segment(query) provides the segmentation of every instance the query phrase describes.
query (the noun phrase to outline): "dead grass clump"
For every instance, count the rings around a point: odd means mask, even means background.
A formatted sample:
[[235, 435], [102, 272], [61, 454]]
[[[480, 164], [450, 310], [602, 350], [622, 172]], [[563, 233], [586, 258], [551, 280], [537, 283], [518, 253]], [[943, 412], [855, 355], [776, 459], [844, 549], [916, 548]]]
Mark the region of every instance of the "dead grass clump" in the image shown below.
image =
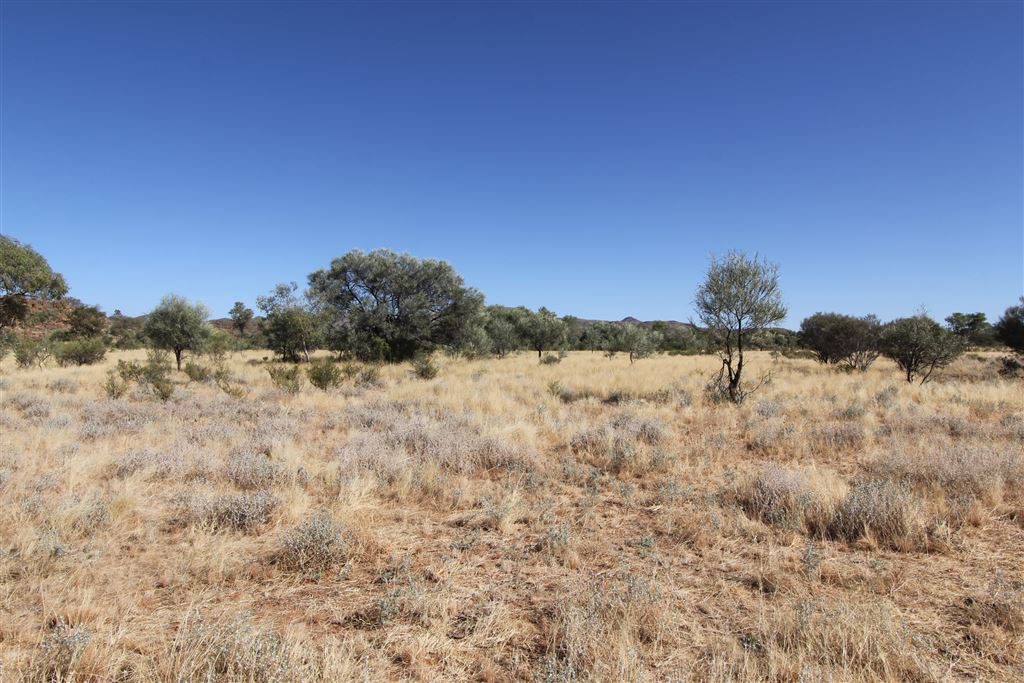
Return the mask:
[[118, 479], [126, 479], [140, 472], [145, 472], [155, 479], [165, 479], [182, 470], [184, 466], [184, 461], [180, 456], [149, 450], [139, 450], [126, 453], [116, 458], [108, 468], [108, 475]]
[[740, 490], [738, 498], [741, 505], [748, 514], [770, 525], [792, 528], [802, 527], [804, 510], [812, 501], [812, 493], [805, 477], [799, 472], [783, 468], [773, 464], [769, 464], [763, 468], [760, 474]]
[[5, 402], [19, 412], [24, 419], [29, 420], [42, 420], [50, 416], [51, 410], [49, 402], [44, 398], [28, 392], [16, 392], [5, 397]]
[[256, 627], [245, 617], [213, 623], [205, 623], [199, 620], [185, 621], [179, 629], [174, 646], [173, 671], [169, 672], [169, 680], [186, 681], [234, 681], [250, 683], [269, 683], [294, 679], [285, 641], [275, 633]]
[[914, 545], [914, 537], [919, 529], [915, 501], [906, 487], [889, 481], [870, 480], [855, 485], [846, 496], [836, 507], [829, 529], [831, 535], [851, 542], [866, 537], [881, 545], [899, 549], [908, 549]]
[[737, 501], [747, 514], [769, 525], [819, 535], [825, 532], [831, 522], [835, 507], [838, 485], [822, 476], [816, 476], [813, 480], [803, 472], [782, 467], [773, 463], [765, 466], [757, 476], [740, 485], [737, 492]]
[[665, 443], [668, 439], [668, 431], [663, 422], [654, 418], [622, 412], [603, 425], [591, 427], [577, 432], [570, 438], [569, 444], [572, 452], [586, 454], [595, 457], [593, 464], [601, 468], [615, 473], [630, 472], [637, 474], [661, 468], [668, 464], [669, 456], [654, 447]]
[[278, 555], [279, 563], [285, 568], [293, 571], [316, 574], [324, 572], [336, 564], [344, 561], [347, 556], [347, 545], [342, 536], [341, 530], [334, 520], [326, 514], [318, 513], [302, 523], [286, 531], [281, 538], [281, 545]]
[[747, 436], [747, 446], [750, 450], [763, 453], [777, 451], [792, 444], [795, 428], [790, 424], [779, 421], [765, 421], [758, 424]]
[[639, 656], [640, 648], [659, 642], [664, 637], [666, 612], [660, 602], [658, 591], [653, 583], [632, 574], [616, 580], [604, 582], [558, 602], [555, 608], [546, 645], [547, 656], [542, 664], [550, 680], [639, 680], [644, 670]]
[[868, 465], [869, 472], [877, 477], [895, 480], [925, 490], [941, 490], [949, 497], [968, 496], [993, 504], [1000, 502], [1008, 492], [1019, 492], [1024, 483], [1024, 456], [1018, 451], [981, 446], [955, 446], [945, 448], [937, 453], [926, 453], [922, 451], [891, 453], [876, 460]]
[[884, 680], [933, 680], [935, 674], [919, 654], [921, 642], [903, 623], [901, 617], [885, 603], [859, 605], [855, 603], [823, 605], [815, 602], [803, 601], [789, 609], [772, 611], [757, 638], [763, 645], [777, 647], [791, 657], [790, 665], [806, 674], [800, 677], [815, 680], [824, 677], [845, 680], [879, 679]]
[[249, 491], [271, 487], [282, 478], [282, 472], [279, 466], [274, 463], [264, 454], [247, 451], [241, 451], [231, 455], [221, 472], [223, 477], [240, 489]]
[[80, 437], [84, 440], [93, 440], [118, 435], [139, 433], [152, 421], [160, 418], [160, 412], [153, 405], [126, 403], [114, 400], [106, 400], [85, 404], [80, 416]]
[[535, 460], [530, 453], [512, 443], [486, 433], [484, 424], [467, 415], [432, 411], [417, 405], [401, 404], [373, 404], [352, 410], [352, 418], [356, 423], [373, 431], [355, 438], [338, 451], [343, 463], [371, 469], [386, 468], [389, 478], [395, 475], [394, 467], [402, 463], [415, 466], [433, 463], [449, 472], [466, 474], [476, 471], [494, 468], [518, 471], [533, 470]]
[[266, 490], [233, 494], [222, 494], [211, 496], [191, 494], [177, 498], [177, 520], [185, 524], [198, 524], [205, 525], [213, 529], [231, 529], [248, 532], [266, 524], [279, 505], [279, 500]]
[[866, 431], [862, 425], [852, 422], [828, 424], [816, 427], [812, 430], [809, 437], [813, 445], [820, 450], [831, 452], [832, 451], [852, 450], [862, 447], [866, 439]]
[[82, 628], [72, 627], [65, 624], [58, 624], [52, 628], [40, 644], [37, 652], [29, 668], [30, 672], [28, 680], [49, 683], [60, 683], [77, 680], [76, 669], [84, 649], [91, 638], [91, 634]]

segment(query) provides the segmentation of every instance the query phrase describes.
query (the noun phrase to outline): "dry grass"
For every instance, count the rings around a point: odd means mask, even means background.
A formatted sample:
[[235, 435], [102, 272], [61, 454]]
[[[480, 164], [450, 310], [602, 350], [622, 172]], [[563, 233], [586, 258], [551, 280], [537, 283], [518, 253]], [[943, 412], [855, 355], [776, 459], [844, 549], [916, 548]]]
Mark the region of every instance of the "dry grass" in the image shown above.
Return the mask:
[[715, 359], [659, 357], [635, 363], [582, 352], [545, 366], [529, 354], [488, 361], [437, 359], [434, 378], [407, 367], [343, 367], [341, 385], [321, 391], [306, 383], [296, 395], [276, 387], [256, 352], [229, 359], [230, 389], [175, 374], [175, 393], [165, 403], [135, 386], [119, 399], [108, 399], [102, 385], [118, 359], [144, 360], [145, 353], [114, 353], [99, 367], [15, 370], [9, 359], [0, 368], [0, 681], [264, 681], [416, 680], [547, 681], [858, 681], [1021, 680], [1024, 676], [1024, 416], [1020, 384], [996, 377], [991, 363], [964, 362], [925, 387], [900, 383], [895, 369], [880, 361], [866, 374], [837, 373], [809, 362], [754, 354], [752, 374], [771, 368], [774, 379], [742, 407], [708, 403], [702, 393]]

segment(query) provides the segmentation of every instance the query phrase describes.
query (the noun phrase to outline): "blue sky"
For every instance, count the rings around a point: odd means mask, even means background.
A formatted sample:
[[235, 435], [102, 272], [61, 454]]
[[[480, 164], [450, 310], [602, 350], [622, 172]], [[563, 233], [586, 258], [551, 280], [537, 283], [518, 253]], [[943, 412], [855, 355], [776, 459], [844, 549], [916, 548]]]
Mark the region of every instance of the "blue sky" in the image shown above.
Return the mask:
[[386, 248], [447, 260], [492, 303], [538, 305], [588, 318], [687, 319], [710, 254], [741, 248], [779, 263], [791, 327], [818, 309], [894, 318], [925, 308], [938, 318], [956, 310], [998, 314], [1024, 290], [1024, 5], [1018, 2], [598, 3], [2, 3], [2, 11], [0, 231], [35, 245], [68, 279], [74, 296], [107, 309], [142, 314], [169, 291], [204, 301], [221, 317], [237, 298], [251, 304], [277, 282], [298, 280], [352, 248]]

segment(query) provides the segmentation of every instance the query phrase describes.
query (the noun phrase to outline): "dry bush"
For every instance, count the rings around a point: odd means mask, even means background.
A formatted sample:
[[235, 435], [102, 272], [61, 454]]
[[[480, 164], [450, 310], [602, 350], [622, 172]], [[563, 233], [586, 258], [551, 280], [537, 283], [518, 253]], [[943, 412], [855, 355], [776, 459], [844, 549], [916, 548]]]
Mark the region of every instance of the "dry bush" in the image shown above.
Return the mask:
[[249, 491], [271, 487], [281, 479], [283, 475], [280, 467], [273, 462], [263, 453], [247, 451], [240, 451], [232, 454], [221, 471], [222, 477], [240, 489]]
[[763, 453], [778, 452], [793, 445], [796, 432], [795, 426], [782, 420], [775, 419], [756, 422], [747, 427], [746, 448], [756, 452]]
[[385, 480], [393, 481], [404, 468], [433, 464], [446, 471], [465, 474], [493, 468], [517, 471], [528, 471], [534, 468], [534, 457], [531, 452], [487, 433], [484, 425], [468, 415], [432, 411], [421, 406], [397, 403], [375, 403], [354, 408], [349, 416], [354, 424], [368, 431], [355, 437], [337, 452], [343, 469], [361, 469], [375, 472]]
[[862, 447], [866, 439], [866, 431], [862, 425], [855, 423], [844, 422], [846, 423], [835, 423], [818, 426], [811, 430], [809, 437], [811, 444], [820, 451], [833, 452], [847, 450], [854, 450]]
[[901, 549], [910, 549], [919, 544], [923, 527], [920, 521], [917, 502], [906, 487], [889, 481], [870, 480], [856, 484], [836, 507], [828, 531], [834, 536], [851, 542], [866, 537], [883, 546]]
[[280, 548], [277, 555], [279, 564], [286, 569], [304, 573], [319, 574], [329, 569], [334, 565], [345, 561], [348, 553], [347, 544], [343, 538], [340, 527], [327, 514], [317, 513], [304, 522], [287, 530], [281, 537]]
[[150, 450], [138, 450], [128, 452], [114, 459], [107, 468], [108, 476], [119, 479], [131, 477], [141, 472], [147, 473], [152, 479], [165, 479], [170, 477], [184, 469], [184, 459], [178, 454], [172, 454]]
[[293, 679], [293, 671], [285, 641], [274, 632], [254, 626], [247, 617], [208, 623], [196, 618], [185, 620], [176, 636], [171, 670], [166, 672], [168, 680], [185, 681], [212, 681], [256, 683], [269, 683]]
[[770, 525], [819, 535], [825, 532], [832, 520], [837, 499], [838, 484], [826, 477], [817, 474], [813, 481], [803, 472], [786, 468], [770, 463], [765, 466], [758, 475], [740, 485], [737, 492], [737, 500], [747, 514]]
[[547, 680], [638, 680], [645, 671], [639, 655], [640, 649], [658, 643], [665, 635], [665, 612], [660, 602], [657, 588], [654, 583], [634, 575], [627, 575], [616, 580], [604, 582], [579, 591], [558, 601], [550, 624], [542, 670]]
[[250, 532], [267, 523], [279, 505], [279, 500], [267, 491], [249, 491], [235, 494], [219, 494], [211, 496], [196, 494], [187, 494], [176, 499], [176, 520], [183, 524], [196, 524], [205, 525], [213, 529], [232, 529], [246, 532]]
[[926, 452], [921, 450], [893, 452], [877, 459], [868, 465], [869, 472], [877, 477], [901, 482], [925, 490], [940, 490], [950, 497], [967, 496], [992, 504], [1001, 502], [1007, 492], [1019, 492], [1024, 484], [1024, 456], [1019, 449], [996, 448], [989, 446], [957, 446], [940, 447], [937, 452]]
[[38, 650], [29, 667], [28, 680], [43, 683], [62, 683], [79, 679], [78, 665], [83, 653], [91, 638], [91, 634], [83, 628], [59, 624], [52, 628], [39, 645]]

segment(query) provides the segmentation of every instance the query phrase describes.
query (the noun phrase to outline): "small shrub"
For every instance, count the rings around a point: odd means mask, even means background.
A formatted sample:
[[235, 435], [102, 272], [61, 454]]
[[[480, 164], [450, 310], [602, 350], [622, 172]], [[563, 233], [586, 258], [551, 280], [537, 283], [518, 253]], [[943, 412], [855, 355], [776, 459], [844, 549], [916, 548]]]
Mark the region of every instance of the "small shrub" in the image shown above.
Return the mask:
[[830, 527], [833, 536], [850, 541], [854, 541], [868, 535], [881, 544], [890, 547], [896, 547], [905, 544], [914, 527], [914, 501], [906, 488], [889, 481], [868, 481], [857, 484], [837, 506]]
[[562, 359], [560, 356], [553, 354], [544, 354], [540, 360], [540, 364], [545, 365], [550, 365], [559, 364]]
[[136, 381], [139, 385], [147, 388], [162, 401], [167, 401], [173, 395], [174, 385], [170, 378], [172, 367], [166, 353], [151, 351], [144, 365], [133, 361], [118, 360], [117, 371], [121, 379], [125, 381]]
[[68, 681], [77, 679], [75, 668], [91, 636], [86, 630], [64, 624], [57, 624], [41, 643], [38, 656], [34, 662], [32, 680], [51, 682]]
[[60, 378], [55, 380], [54, 380], [47, 385], [47, 388], [56, 393], [65, 394], [73, 394], [77, 392], [78, 388], [78, 384], [67, 378]]
[[94, 338], [77, 339], [61, 343], [56, 347], [54, 355], [59, 365], [63, 367], [71, 365], [79, 366], [96, 364], [103, 360], [107, 351], [106, 341], [101, 337], [92, 337]]
[[438, 368], [432, 362], [429, 356], [422, 356], [413, 361], [413, 374], [420, 379], [427, 380], [434, 379], [438, 373]]
[[232, 529], [248, 532], [267, 523], [280, 502], [267, 490], [234, 494], [223, 494], [208, 498], [200, 496], [186, 496], [178, 500], [182, 522], [205, 524], [214, 529]]
[[263, 454], [248, 452], [240, 452], [232, 455], [223, 470], [223, 476], [240, 489], [247, 490], [262, 489], [273, 485], [281, 476], [280, 468]]
[[13, 344], [15, 362], [19, 368], [26, 369], [33, 367], [43, 367], [52, 355], [53, 351], [52, 344], [45, 340], [35, 340], [28, 338], [18, 338]]
[[348, 551], [337, 524], [326, 514], [318, 513], [305, 522], [286, 531], [282, 537], [279, 558], [281, 565], [288, 569], [305, 573], [319, 573], [344, 560]]
[[865, 429], [858, 423], [834, 423], [820, 426], [813, 429], [810, 436], [811, 442], [820, 449], [834, 451], [861, 448], [866, 438]]
[[184, 371], [190, 381], [203, 383], [208, 382], [213, 378], [214, 372], [209, 367], [190, 361], [184, 365]]
[[110, 399], [118, 399], [122, 397], [127, 393], [131, 386], [129, 382], [122, 378], [121, 374], [115, 369], [111, 369], [107, 373], [102, 386], [106, 395]]
[[315, 387], [324, 391], [337, 387], [342, 383], [342, 371], [337, 364], [328, 359], [320, 359], [312, 362], [307, 369], [306, 374], [311, 384]]
[[774, 464], [768, 464], [750, 484], [740, 491], [739, 502], [748, 514], [770, 525], [793, 528], [802, 525], [804, 508], [810, 503], [812, 497], [810, 488], [806, 479], [801, 473], [783, 468]]
[[267, 370], [275, 387], [290, 394], [296, 394], [300, 391], [301, 385], [301, 375], [299, 365], [281, 365], [267, 364]]

